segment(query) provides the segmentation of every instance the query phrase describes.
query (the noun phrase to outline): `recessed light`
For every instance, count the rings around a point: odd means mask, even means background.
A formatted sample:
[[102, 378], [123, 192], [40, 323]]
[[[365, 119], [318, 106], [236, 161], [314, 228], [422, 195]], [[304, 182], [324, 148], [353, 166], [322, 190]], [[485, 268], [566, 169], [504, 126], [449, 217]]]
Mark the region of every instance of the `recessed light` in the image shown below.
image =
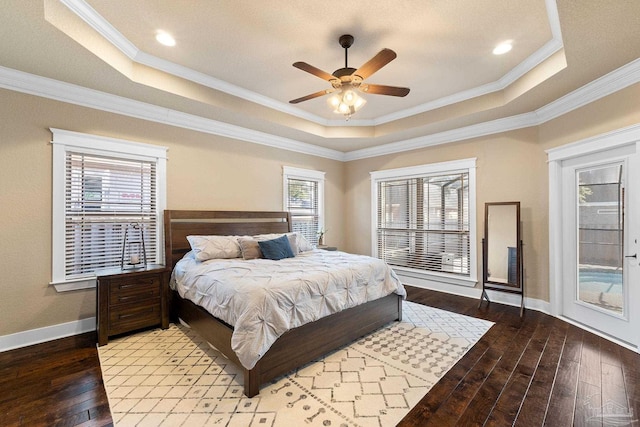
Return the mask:
[[170, 46], [171, 47], [176, 45], [176, 42], [174, 38], [168, 33], [164, 31], [157, 31], [156, 36], [156, 40], [160, 43], [166, 46]]
[[512, 41], [506, 41], [499, 44], [494, 48], [493, 53], [495, 55], [500, 55], [504, 54], [508, 52], [512, 49]]

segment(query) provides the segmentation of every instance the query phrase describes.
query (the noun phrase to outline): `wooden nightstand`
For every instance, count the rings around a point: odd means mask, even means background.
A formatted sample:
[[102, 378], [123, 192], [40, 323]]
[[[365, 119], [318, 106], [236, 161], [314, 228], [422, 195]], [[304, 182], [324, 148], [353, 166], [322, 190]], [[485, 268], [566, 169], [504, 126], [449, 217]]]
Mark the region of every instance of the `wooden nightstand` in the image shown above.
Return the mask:
[[168, 300], [169, 296], [168, 284], [170, 272], [163, 265], [149, 265], [145, 268], [130, 270], [115, 269], [99, 271], [97, 277], [97, 328], [98, 342], [99, 346], [107, 344], [110, 336], [121, 334], [139, 329], [158, 325], [165, 329], [169, 326]]

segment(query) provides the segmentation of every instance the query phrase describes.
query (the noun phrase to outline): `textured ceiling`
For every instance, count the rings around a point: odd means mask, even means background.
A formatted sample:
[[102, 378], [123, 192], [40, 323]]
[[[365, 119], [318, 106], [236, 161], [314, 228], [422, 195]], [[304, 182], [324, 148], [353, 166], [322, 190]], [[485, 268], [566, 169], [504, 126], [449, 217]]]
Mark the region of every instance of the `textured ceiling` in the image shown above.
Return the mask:
[[[194, 0], [177, 2], [150, 0], [127, 1], [89, 0], [89, 4], [137, 48], [152, 55], [187, 67], [284, 103], [295, 98], [330, 87], [327, 82], [292, 67], [293, 62], [304, 61], [330, 73], [344, 65], [344, 51], [337, 41], [341, 34], [354, 34], [355, 42], [349, 52], [349, 65], [357, 68], [385, 47], [394, 50], [399, 56], [367, 81], [374, 83], [411, 87], [411, 92], [405, 99], [370, 95], [367, 106], [358, 114], [357, 119], [372, 119], [497, 81], [551, 40], [552, 36], [544, 0], [534, 0], [498, 3], [485, 0], [467, 1], [425, 2], [421, 0], [389, 2], [353, 1], [341, 3], [337, 12], [335, 3], [300, 0], [243, 1], [215, 2]], [[324, 119], [335, 119], [321, 97], [297, 106]], [[176, 36], [177, 46], [170, 48], [158, 44], [153, 37], [157, 29], [163, 29]], [[507, 55], [495, 56], [490, 51], [502, 40], [513, 40], [515, 49]]]
[[[372, 2], [352, 1], [339, 4], [298, 0], [243, 1], [159, 0], [52, 0], [33, 1], [7, 0], [0, 15], [0, 66], [109, 93], [278, 137], [344, 152], [348, 152], [418, 138], [537, 110], [640, 57], [640, 2], [633, 0], [524, 0], [520, 1], [474, 0]], [[394, 50], [399, 56], [365, 81], [369, 83], [411, 87], [411, 92], [404, 98], [365, 94], [369, 103], [348, 122], [330, 111], [325, 96], [292, 106], [288, 100], [331, 87], [328, 82], [293, 67], [292, 62], [303, 61], [330, 73], [344, 65], [344, 50], [338, 45], [338, 36], [348, 33], [356, 38], [349, 52], [349, 66], [357, 68], [385, 47]], [[175, 35], [177, 46], [169, 48], [158, 44], [153, 37], [159, 28]], [[495, 44], [505, 40], [513, 40], [513, 50], [502, 57], [490, 54]]]

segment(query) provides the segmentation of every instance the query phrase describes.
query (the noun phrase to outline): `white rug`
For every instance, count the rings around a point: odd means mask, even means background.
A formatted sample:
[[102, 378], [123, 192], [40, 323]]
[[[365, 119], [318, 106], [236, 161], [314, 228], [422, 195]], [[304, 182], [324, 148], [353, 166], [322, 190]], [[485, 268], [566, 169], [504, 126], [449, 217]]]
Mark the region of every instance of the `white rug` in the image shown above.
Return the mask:
[[243, 396], [242, 372], [194, 333], [181, 325], [140, 333], [111, 341], [108, 345], [98, 348], [105, 385], [114, 422], [118, 427], [135, 426], [255, 426], [266, 427], [287, 426], [395, 426], [428, 391], [479, 339], [492, 326], [490, 322], [404, 301], [402, 322], [395, 322], [353, 343], [297, 370], [262, 388], [259, 395], [250, 399]]

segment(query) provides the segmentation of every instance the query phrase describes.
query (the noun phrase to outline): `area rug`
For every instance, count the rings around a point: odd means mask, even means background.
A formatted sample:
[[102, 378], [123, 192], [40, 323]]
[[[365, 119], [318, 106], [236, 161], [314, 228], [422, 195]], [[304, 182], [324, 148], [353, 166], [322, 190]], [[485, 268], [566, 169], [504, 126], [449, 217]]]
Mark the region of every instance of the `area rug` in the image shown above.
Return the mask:
[[258, 396], [247, 398], [243, 395], [242, 374], [240, 370], [186, 327], [172, 324], [169, 329], [148, 331], [113, 340], [99, 349], [102, 372], [114, 422], [118, 427], [139, 426], [257, 426], [261, 427], [294, 426], [395, 426], [428, 391], [480, 338], [492, 326], [490, 322], [404, 301], [403, 321], [390, 324], [363, 338], [262, 387]]

